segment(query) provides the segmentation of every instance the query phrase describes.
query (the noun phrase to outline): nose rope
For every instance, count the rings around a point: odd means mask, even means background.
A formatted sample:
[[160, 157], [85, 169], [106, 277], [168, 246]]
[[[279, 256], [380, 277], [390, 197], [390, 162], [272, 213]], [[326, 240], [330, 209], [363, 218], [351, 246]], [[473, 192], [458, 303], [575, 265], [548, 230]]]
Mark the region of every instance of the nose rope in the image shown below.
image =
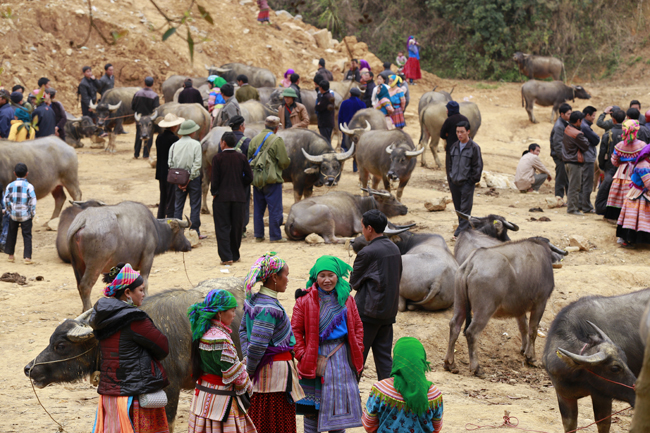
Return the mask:
[[585, 370], [594, 375], [606, 381], [625, 387], [630, 389], [635, 390], [635, 384], [631, 386], [629, 385], [614, 381], [601, 376], [597, 374], [590, 370], [586, 369]]

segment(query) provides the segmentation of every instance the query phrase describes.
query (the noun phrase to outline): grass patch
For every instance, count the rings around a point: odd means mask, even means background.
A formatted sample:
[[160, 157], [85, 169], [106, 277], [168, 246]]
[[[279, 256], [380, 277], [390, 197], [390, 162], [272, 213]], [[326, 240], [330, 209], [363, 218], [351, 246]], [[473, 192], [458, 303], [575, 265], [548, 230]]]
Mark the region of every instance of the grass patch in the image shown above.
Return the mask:
[[641, 61], [642, 59], [641, 55], [636, 57], [631, 59], [630, 60], [628, 63], [629, 66], [632, 66], [637, 63]]
[[498, 84], [489, 84], [480, 82], [473, 85], [471, 86], [479, 90], [495, 90], [499, 88], [501, 86]]

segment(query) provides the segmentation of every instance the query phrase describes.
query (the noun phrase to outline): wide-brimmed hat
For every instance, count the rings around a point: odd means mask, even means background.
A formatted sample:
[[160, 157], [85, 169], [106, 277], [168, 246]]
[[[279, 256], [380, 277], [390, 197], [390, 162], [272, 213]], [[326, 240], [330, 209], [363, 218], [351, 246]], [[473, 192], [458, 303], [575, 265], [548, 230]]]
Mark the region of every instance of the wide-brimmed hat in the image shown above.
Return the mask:
[[177, 135], [188, 135], [193, 133], [199, 130], [200, 126], [196, 124], [193, 120], [189, 119], [190, 120], [186, 120], [181, 124], [181, 128], [178, 130]]
[[292, 88], [287, 88], [283, 91], [282, 96], [284, 97], [288, 97], [297, 98], [298, 96], [294, 89]]
[[176, 115], [172, 113], [168, 113], [163, 119], [163, 120], [159, 122], [158, 126], [164, 128], [172, 127], [174, 126], [181, 125], [185, 120], [184, 118], [176, 116]]

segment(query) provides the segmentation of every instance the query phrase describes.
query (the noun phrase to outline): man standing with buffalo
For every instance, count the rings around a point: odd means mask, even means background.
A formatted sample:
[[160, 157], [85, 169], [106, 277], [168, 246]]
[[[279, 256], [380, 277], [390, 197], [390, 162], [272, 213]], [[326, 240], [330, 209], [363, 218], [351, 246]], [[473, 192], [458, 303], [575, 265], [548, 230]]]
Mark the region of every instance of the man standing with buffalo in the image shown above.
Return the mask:
[[[159, 97], [151, 88], [154, 83], [153, 77], [146, 77], [144, 81], [144, 88], [136, 92], [132, 100], [131, 108], [138, 116], [149, 116], [160, 106]], [[142, 141], [140, 127], [138, 122], [136, 122], [136, 134], [134, 148], [134, 157], [135, 159], [139, 158], [140, 150], [142, 146]], [[143, 158], [149, 158], [150, 143], [150, 139], [148, 139], [143, 148]]]
[[90, 103], [96, 104], [97, 100], [97, 88], [98, 84], [90, 66], [83, 66], [82, 71], [84, 76], [79, 84], [77, 93], [80, 95], [81, 101], [82, 115], [91, 117], [96, 123], [96, 118], [95, 114], [90, 107]]
[[259, 101], [260, 97], [259, 92], [253, 87], [249, 85], [248, 81], [248, 77], [242, 74], [236, 77], [239, 88], [236, 93], [235, 97], [239, 103], [243, 103], [249, 100], [255, 100]]
[[[461, 122], [469, 122], [468, 118], [460, 113], [460, 107], [457, 101], [450, 101], [446, 104], [447, 112], [447, 117], [442, 126], [440, 132], [440, 138], [446, 141], [445, 146], [445, 157], [447, 162], [449, 159], [449, 151], [454, 143], [458, 141], [458, 138], [456, 132], [457, 125]], [[449, 178], [449, 171], [446, 172], [448, 183], [450, 183]]]
[[581, 129], [581, 124], [584, 118], [584, 114], [579, 111], [570, 113], [569, 124], [564, 130], [563, 139], [562, 155], [568, 180], [568, 185], [567, 194], [568, 198], [567, 205], [567, 213], [573, 215], [584, 215], [580, 208], [580, 195], [582, 188], [582, 177], [583, 167], [585, 162], [584, 153], [588, 151], [590, 144]]
[[[235, 136], [236, 140], [235, 150], [241, 152], [244, 156], [248, 156], [248, 151], [251, 139], [244, 135], [245, 127], [245, 119], [241, 116], [236, 116], [231, 119], [229, 124]], [[247, 226], [250, 220], [250, 209], [251, 189], [250, 184], [246, 187], [246, 200], [244, 212], [243, 233], [243, 237], [246, 237]], [[222, 152], [221, 147], [218, 152]]]
[[590, 199], [593, 188], [593, 184], [597, 151], [597, 147], [600, 142], [600, 137], [593, 131], [591, 127], [596, 118], [595, 112], [598, 110], [592, 106], [588, 106], [583, 109], [584, 118], [581, 124], [581, 130], [589, 143], [589, 148], [584, 154], [584, 162], [582, 176], [582, 187], [580, 201], [580, 207], [584, 213], [596, 213]]
[[188, 104], [197, 103], [203, 106], [203, 99], [199, 90], [193, 87], [193, 82], [191, 78], [187, 78], [184, 83], [184, 89], [180, 93], [178, 97], [178, 103], [183, 104]]
[[104, 66], [105, 72], [103, 76], [97, 81], [97, 92], [102, 96], [110, 89], [114, 88], [114, 84], [113, 65], [109, 63]]
[[279, 108], [278, 115], [282, 129], [301, 128], [307, 129], [309, 126], [309, 116], [305, 106], [296, 101], [297, 97], [297, 93], [292, 88], [288, 88], [283, 91], [282, 95], [285, 103]]
[[334, 96], [330, 91], [330, 85], [328, 80], [322, 80], [318, 83], [318, 87], [320, 94], [315, 109], [318, 119], [318, 126], [319, 132], [331, 145], [331, 136], [335, 126], [335, 100]]
[[552, 157], [555, 163], [555, 196], [558, 197], [563, 198], [568, 191], [568, 180], [563, 157], [563, 143], [564, 131], [568, 125], [569, 120], [572, 113], [572, 107], [568, 104], [564, 103], [559, 108], [559, 116], [553, 127], [550, 138], [551, 157]]
[[176, 133], [185, 119], [169, 112], [159, 124], [159, 127], [163, 128], [162, 132], [158, 134], [156, 141], [156, 147], [157, 155], [155, 179], [159, 181], [159, 188], [160, 194], [157, 215], [157, 219], [173, 218], [175, 211], [175, 195], [176, 185], [167, 182], [168, 172], [169, 168], [168, 164], [170, 149], [179, 139]]

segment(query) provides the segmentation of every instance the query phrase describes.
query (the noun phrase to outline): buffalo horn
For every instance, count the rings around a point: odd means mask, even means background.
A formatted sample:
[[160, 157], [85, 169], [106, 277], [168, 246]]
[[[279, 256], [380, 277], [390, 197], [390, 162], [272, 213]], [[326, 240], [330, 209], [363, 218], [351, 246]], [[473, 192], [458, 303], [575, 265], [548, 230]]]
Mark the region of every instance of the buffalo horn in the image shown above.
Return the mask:
[[435, 87], [434, 85], [434, 89], [433, 87], [432, 92], [436, 90], [438, 86], [437, 84]]
[[504, 220], [504, 224], [507, 229], [514, 231], [518, 231], [519, 229], [519, 227], [517, 225], [506, 220]]
[[[355, 149], [355, 145], [353, 141], [350, 147], [350, 148], [347, 152], [335, 154], [338, 161], [343, 161], [348, 159], [353, 156]], [[304, 148], [303, 151], [304, 153]]]
[[564, 349], [558, 347], [558, 355], [562, 360], [566, 362], [565, 357], [571, 359], [574, 363], [578, 365], [589, 366], [596, 365], [603, 362], [607, 359], [607, 355], [601, 351], [595, 354], [586, 356], [575, 354]]
[[410, 223], [412, 224], [402, 225], [394, 225], [392, 226], [396, 229], [410, 228], [416, 226], [416, 223]]
[[217, 67], [207, 68], [206, 66], [206, 69], [210, 70], [210, 69], [220, 73], [225, 73], [231, 71], [231, 69]]
[[370, 123], [366, 120], [365, 119], [366, 125], [366, 127], [362, 130], [366, 132], [367, 132], [371, 130], [372, 129]]
[[406, 228], [393, 229], [387, 228], [384, 230], [384, 234], [388, 236], [398, 235], [408, 230], [408, 227], [404, 227]]
[[568, 255], [568, 252], [559, 248], [552, 244], [553, 243], [548, 242], [550, 248], [553, 252], [564, 256]]
[[419, 155], [423, 153], [425, 149], [425, 147], [423, 147], [419, 150], [411, 151], [406, 151], [405, 154], [408, 157], [414, 157]]
[[390, 145], [386, 148], [386, 152], [389, 154], [393, 154], [392, 153], [394, 146], [392, 143], [391, 145]]
[[323, 161], [323, 155], [313, 156], [307, 153], [304, 149], [305, 148], [301, 148], [302, 152], [304, 156], [309, 162], [316, 163], [322, 163]]
[[455, 211], [458, 216], [468, 221], [470, 221], [472, 217], [470, 216], [472, 215], [468, 215], [456, 210], [457, 211]]
[[141, 117], [140, 114], [136, 112], [135, 114], [134, 112], [134, 120], [137, 122], [139, 122]]
[[449, 93], [450, 97], [453, 92], [456, 86], [457, 85], [454, 85]]
[[347, 128], [347, 123], [344, 123], [340, 125], [339, 128], [341, 131], [348, 135], [353, 135], [354, 133], [354, 131]]
[[76, 325], [68, 331], [67, 336], [70, 340], [75, 342], [84, 341], [90, 338], [93, 338], [94, 336], [92, 327], [88, 325], [88, 320], [93, 310], [89, 309], [74, 320]]
[[369, 189], [367, 190], [370, 194], [380, 196], [386, 197], [390, 197], [391, 194], [389, 192], [385, 191], [381, 191], [375, 190], [371, 188], [367, 188]]
[[89, 108], [95, 110], [97, 109], [97, 104], [94, 104], [91, 100], [89, 103]]
[[109, 104], [108, 107], [109, 111], [115, 111], [121, 106], [122, 102], [123, 101], [119, 101], [118, 103], [113, 105]]
[[179, 227], [182, 228], [189, 228], [191, 225], [190, 219], [185, 214], [185, 221], [179, 220]]
[[150, 116], [151, 120], [153, 120], [157, 118], [158, 114], [157, 110], [155, 110]]
[[587, 323], [593, 327], [597, 332], [603, 341], [613, 344], [614, 344], [610, 338], [596, 325], [592, 322], [591, 321], [587, 321]]

